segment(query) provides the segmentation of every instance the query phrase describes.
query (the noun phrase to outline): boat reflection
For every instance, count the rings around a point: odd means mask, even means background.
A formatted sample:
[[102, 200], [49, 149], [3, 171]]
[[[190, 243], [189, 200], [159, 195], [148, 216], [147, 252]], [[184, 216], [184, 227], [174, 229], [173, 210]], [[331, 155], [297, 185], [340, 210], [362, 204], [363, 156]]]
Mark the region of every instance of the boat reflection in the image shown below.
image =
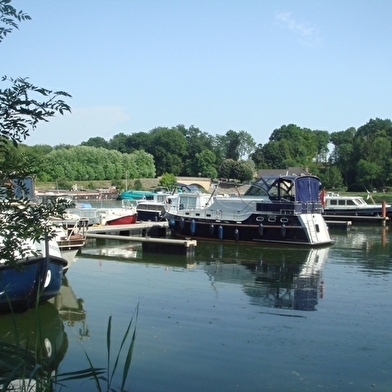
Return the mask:
[[252, 304], [264, 307], [311, 311], [315, 310], [319, 300], [323, 297], [324, 285], [322, 278], [321, 268], [327, 257], [329, 248], [306, 249], [279, 247], [262, 247], [255, 249], [251, 247], [244, 247], [212, 246], [206, 247], [204, 243], [197, 251], [201, 252], [196, 256], [198, 263], [202, 263], [206, 272], [214, 282], [224, 282], [241, 284], [245, 293], [250, 296]]
[[0, 349], [2, 358], [0, 361], [0, 385], [5, 383], [7, 379], [18, 380], [25, 379], [29, 374], [33, 373], [40, 377], [44, 377], [48, 375], [52, 376], [56, 374], [60, 363], [64, 357], [68, 347], [68, 341], [64, 326], [58, 311], [54, 305], [48, 302], [34, 308], [30, 309], [23, 313], [15, 314], [9, 313], [0, 315]]
[[90, 258], [107, 259], [114, 259], [119, 262], [126, 262], [139, 263], [147, 265], [158, 265], [175, 268], [190, 268], [203, 269], [210, 277], [211, 283], [222, 282], [242, 285], [244, 291], [251, 299], [251, 303], [259, 306], [299, 310], [315, 310], [319, 300], [323, 297], [324, 288], [321, 273], [321, 268], [328, 255], [330, 247], [320, 248], [288, 247], [284, 246], [245, 246], [238, 244], [198, 242], [194, 255], [188, 256], [148, 253], [141, 250], [141, 245], [123, 243], [115, 243], [111, 241], [96, 247], [87, 247], [82, 248], [82, 254]]
[[70, 327], [75, 331], [78, 340], [83, 340], [90, 337], [89, 335], [89, 331], [86, 320], [86, 312], [83, 307], [84, 303], [83, 299], [77, 298], [66, 276], [63, 276], [62, 285], [58, 294], [50, 301], [58, 311], [60, 319], [69, 327]]

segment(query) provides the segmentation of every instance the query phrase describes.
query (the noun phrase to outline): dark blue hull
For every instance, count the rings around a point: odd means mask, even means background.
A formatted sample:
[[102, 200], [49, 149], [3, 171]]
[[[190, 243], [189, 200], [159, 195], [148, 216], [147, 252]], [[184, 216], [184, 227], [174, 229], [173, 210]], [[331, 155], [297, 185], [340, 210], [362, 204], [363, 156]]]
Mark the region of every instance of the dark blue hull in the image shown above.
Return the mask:
[[64, 266], [66, 265], [66, 260], [51, 256], [49, 264], [43, 256], [34, 258], [22, 263], [18, 263], [16, 267], [0, 265], [0, 312], [7, 311], [22, 312], [34, 306], [37, 301], [44, 301], [54, 296], [58, 293], [61, 286], [61, 280]]
[[61, 258], [51, 256], [47, 274], [46, 275], [43, 286], [44, 288], [40, 296], [40, 301], [42, 302], [54, 297], [54, 296], [58, 294], [62, 284], [63, 270], [67, 265], [67, 261]]
[[277, 216], [272, 219], [266, 216], [263, 222], [257, 222], [255, 218], [260, 218], [260, 215], [254, 215], [247, 220], [241, 223], [233, 222], [224, 222], [200, 219], [196, 220], [187, 218], [173, 217], [168, 218], [170, 228], [174, 236], [183, 238], [188, 237], [195, 239], [229, 242], [251, 242], [256, 243], [261, 242], [276, 243], [299, 244], [305, 245], [311, 243], [297, 216]]

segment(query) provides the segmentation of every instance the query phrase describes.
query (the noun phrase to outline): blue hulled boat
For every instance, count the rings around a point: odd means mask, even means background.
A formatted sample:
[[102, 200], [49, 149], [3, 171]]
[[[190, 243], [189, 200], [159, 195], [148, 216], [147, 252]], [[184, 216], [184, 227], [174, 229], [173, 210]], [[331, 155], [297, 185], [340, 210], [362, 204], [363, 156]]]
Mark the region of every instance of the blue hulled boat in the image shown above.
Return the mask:
[[21, 312], [33, 307], [37, 302], [43, 302], [57, 295], [60, 290], [64, 268], [68, 263], [62, 256], [56, 241], [50, 241], [47, 244], [43, 241], [39, 243], [33, 242], [28, 242], [31, 249], [31, 255], [24, 259], [17, 260], [15, 264], [11, 266], [2, 260], [0, 262], [0, 312], [6, 311]]

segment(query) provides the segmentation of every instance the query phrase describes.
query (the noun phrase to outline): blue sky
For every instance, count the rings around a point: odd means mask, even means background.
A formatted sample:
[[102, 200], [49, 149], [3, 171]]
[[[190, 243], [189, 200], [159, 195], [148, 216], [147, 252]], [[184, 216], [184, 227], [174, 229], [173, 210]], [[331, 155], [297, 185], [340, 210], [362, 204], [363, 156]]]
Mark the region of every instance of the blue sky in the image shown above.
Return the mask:
[[26, 140], [26, 144], [68, 144], [77, 145], [91, 137], [100, 136], [107, 140], [119, 133], [147, 132], [158, 126], [171, 127], [182, 123], [187, 127], [192, 125], [212, 135], [223, 134], [229, 130], [249, 132], [257, 143], [266, 143], [273, 130], [291, 123], [314, 130], [333, 132], [363, 125], [372, 118], [391, 119], [392, 81], [391, 74], [392, 2], [388, 0], [257, 0], [56, 0], [13, 0], [11, 4], [29, 14], [33, 19], [23, 23], [0, 44], [2, 75], [29, 77], [32, 83], [51, 89], [68, 91], [71, 95], [72, 113], [53, 119], [47, 124], [42, 125]]

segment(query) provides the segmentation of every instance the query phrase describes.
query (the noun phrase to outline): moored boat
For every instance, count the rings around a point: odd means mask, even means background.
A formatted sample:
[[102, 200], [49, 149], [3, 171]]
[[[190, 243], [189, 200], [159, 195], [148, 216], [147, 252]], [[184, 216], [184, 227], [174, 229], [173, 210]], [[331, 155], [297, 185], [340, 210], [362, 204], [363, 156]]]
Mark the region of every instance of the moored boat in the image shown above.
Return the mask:
[[121, 225], [134, 224], [137, 219], [137, 212], [135, 206], [130, 206], [125, 208], [124, 207], [112, 208], [98, 208], [98, 213], [100, 213], [102, 218], [101, 219], [101, 224], [106, 225]]
[[88, 228], [88, 219], [70, 217], [70, 219], [57, 219], [53, 218], [53, 226], [55, 233], [55, 239], [59, 247], [62, 257], [67, 261], [67, 265], [64, 267], [63, 272], [65, 274], [73, 263], [78, 252], [87, 242], [86, 236]]
[[320, 182], [317, 177], [310, 175], [263, 176], [249, 187], [244, 195], [232, 196], [222, 196], [213, 194], [193, 193], [178, 194], [167, 207], [166, 217], [173, 235], [177, 237], [218, 241], [257, 243], [274, 243], [313, 246], [327, 245], [332, 243], [328, 228], [321, 213], [322, 207], [319, 198], [319, 190]]
[[88, 219], [89, 225], [117, 225], [132, 224], [136, 222], [137, 218], [136, 206], [131, 204], [128, 200], [123, 200], [122, 207], [94, 207], [89, 203], [76, 203], [75, 207], [67, 209], [67, 213], [80, 218]]
[[17, 250], [15, 253], [15, 262], [13, 266], [0, 259], [0, 311], [7, 311], [11, 310], [15, 312], [25, 311], [35, 305], [35, 303], [45, 301], [56, 295], [60, 290], [63, 273], [63, 268], [67, 265], [67, 261], [61, 257], [61, 253], [56, 241], [52, 240], [47, 242], [43, 241], [39, 242], [27, 241], [24, 246], [28, 249], [27, 256], [22, 258]]
[[172, 194], [168, 193], [155, 193], [152, 200], [143, 200], [137, 201], [136, 209], [139, 221], [159, 221], [163, 219], [165, 214], [166, 208], [165, 206], [169, 196]]
[[119, 200], [130, 200], [135, 201], [150, 198], [151, 200], [152, 196], [153, 198], [154, 192], [148, 191], [126, 190], [122, 192], [121, 192], [119, 196], [118, 197]]
[[381, 216], [392, 218], [392, 207], [390, 204], [374, 203], [370, 204], [365, 201], [362, 196], [341, 195], [338, 193], [328, 192], [325, 194], [321, 193], [321, 200], [324, 207], [323, 210], [323, 214], [325, 217], [338, 215], [348, 217], [383, 217]]

